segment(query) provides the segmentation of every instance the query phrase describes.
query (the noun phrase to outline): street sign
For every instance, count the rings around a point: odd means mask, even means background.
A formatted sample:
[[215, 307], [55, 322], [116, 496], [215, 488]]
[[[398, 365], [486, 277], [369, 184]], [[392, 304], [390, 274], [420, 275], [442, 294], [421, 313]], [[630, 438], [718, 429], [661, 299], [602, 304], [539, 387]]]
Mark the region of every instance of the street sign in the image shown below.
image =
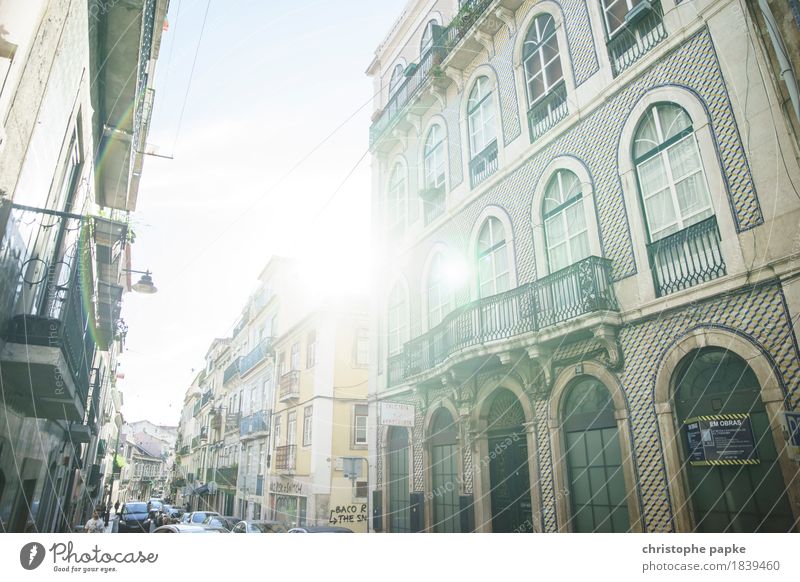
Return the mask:
[[796, 461], [800, 461], [800, 412], [796, 412], [784, 411], [783, 421], [786, 434], [788, 452], [791, 459]]
[[384, 401], [380, 403], [380, 411], [381, 425], [386, 426], [396, 426], [413, 428], [414, 424], [414, 406], [410, 405]]
[[694, 466], [714, 466], [751, 465], [759, 463], [749, 414], [723, 414], [719, 415], [699, 416], [684, 421], [689, 454], [689, 463]]

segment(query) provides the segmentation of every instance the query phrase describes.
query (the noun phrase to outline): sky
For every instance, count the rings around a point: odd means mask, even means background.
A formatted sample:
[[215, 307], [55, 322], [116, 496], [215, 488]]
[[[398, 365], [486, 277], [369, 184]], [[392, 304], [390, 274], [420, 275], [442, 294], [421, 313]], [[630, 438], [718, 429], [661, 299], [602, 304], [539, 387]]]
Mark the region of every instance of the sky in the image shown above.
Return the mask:
[[136, 211], [130, 220], [137, 239], [132, 247], [132, 269], [151, 270], [159, 293], [152, 295], [127, 294], [122, 315], [129, 327], [125, 350], [120, 358], [118, 386], [124, 393], [123, 415], [127, 421], [147, 419], [157, 423], [177, 425], [185, 393], [213, 338], [229, 336], [248, 296], [255, 290], [259, 273], [272, 255], [294, 256], [320, 265], [317, 285], [355, 291], [366, 290], [369, 260], [370, 158], [367, 154], [373, 82], [364, 74], [377, 47], [401, 11], [406, 0], [275, 1], [255, 0], [211, 0], [204, 26], [207, 0], [172, 0], [156, 69], [154, 114], [147, 147], [159, 155], [146, 158]]

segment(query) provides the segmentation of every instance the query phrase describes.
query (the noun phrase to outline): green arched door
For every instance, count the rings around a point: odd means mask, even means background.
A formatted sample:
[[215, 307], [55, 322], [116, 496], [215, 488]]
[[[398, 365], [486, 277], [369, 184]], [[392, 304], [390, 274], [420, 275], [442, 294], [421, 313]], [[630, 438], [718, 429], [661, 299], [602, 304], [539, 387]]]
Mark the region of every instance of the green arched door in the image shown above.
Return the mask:
[[[694, 514], [695, 532], [786, 532], [794, 529], [794, 520], [786, 493], [786, 488], [777, 461], [777, 454], [765, 408], [761, 398], [761, 388], [753, 371], [742, 358], [722, 348], [707, 348], [690, 353], [681, 363], [675, 375], [675, 409], [679, 425], [690, 499]], [[753, 465], [709, 466], [696, 466], [689, 462], [689, 446], [684, 421], [702, 416], [737, 415], [748, 414], [758, 463]]]
[[409, 508], [410, 500], [409, 475], [409, 451], [408, 432], [405, 428], [397, 427], [390, 427], [388, 435], [388, 451], [387, 455], [388, 473], [388, 509], [387, 520], [389, 532], [402, 533], [410, 531], [410, 512]]
[[569, 498], [571, 509], [570, 525], [573, 532], [628, 532], [630, 526], [619, 436], [612, 399], [607, 389], [598, 379], [586, 376], [578, 379], [568, 388], [562, 408], [562, 424], [565, 436], [565, 450], [569, 487]]
[[432, 492], [432, 526], [434, 532], [449, 533], [455, 533], [460, 531], [459, 522], [459, 498], [457, 430], [451, 414], [446, 410], [440, 409], [435, 415], [431, 424], [429, 443]]

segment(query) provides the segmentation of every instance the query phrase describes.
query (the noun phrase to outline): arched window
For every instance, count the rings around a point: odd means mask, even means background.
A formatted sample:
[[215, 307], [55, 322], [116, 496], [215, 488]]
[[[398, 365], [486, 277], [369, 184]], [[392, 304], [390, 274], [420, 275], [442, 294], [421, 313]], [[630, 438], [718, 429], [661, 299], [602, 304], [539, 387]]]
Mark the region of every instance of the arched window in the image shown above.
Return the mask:
[[445, 271], [444, 259], [442, 253], [437, 253], [433, 259], [429, 270], [427, 282], [428, 327], [431, 328], [437, 325], [450, 310], [451, 299], [450, 298], [450, 291]]
[[523, 65], [529, 113], [529, 125], [531, 133], [531, 138], [533, 142], [567, 114], [566, 91], [554, 18], [548, 14], [542, 14], [534, 19], [526, 36], [523, 47]]
[[445, 409], [440, 409], [435, 415], [431, 423], [429, 438], [431, 482], [434, 495], [432, 501], [433, 531], [439, 533], [455, 533], [460, 531], [458, 487], [459, 480], [458, 465], [458, 433], [451, 414]]
[[407, 187], [406, 174], [402, 165], [398, 162], [394, 166], [390, 175], [388, 190], [388, 224], [391, 234], [401, 233], [406, 229], [407, 215]]
[[421, 40], [420, 47], [420, 55], [424, 56], [433, 46], [435, 27], [440, 24], [434, 19], [427, 21]]
[[402, 350], [404, 344], [408, 339], [408, 304], [406, 294], [401, 284], [397, 283], [393, 288], [389, 297], [387, 330], [388, 334], [388, 351], [390, 355], [395, 354]]
[[388, 433], [388, 452], [387, 456], [388, 474], [388, 510], [387, 521], [388, 531], [394, 533], [410, 532], [410, 521], [409, 452], [408, 431], [401, 427], [390, 427]]
[[389, 95], [392, 96], [403, 81], [404, 79], [404, 68], [402, 64], [397, 64], [393, 69], [389, 84]]
[[572, 530], [577, 533], [596, 532], [628, 532], [630, 525], [619, 435], [612, 399], [606, 387], [593, 377], [584, 376], [575, 380], [566, 393], [562, 413], [562, 423], [565, 436], [566, 463], [570, 489], [571, 519]]
[[489, 217], [485, 222], [479, 233], [477, 248], [477, 259], [480, 297], [486, 297], [500, 293], [510, 289], [510, 276], [508, 256], [504, 228], [500, 221], [494, 217]]
[[445, 133], [440, 124], [435, 124], [429, 130], [424, 144], [423, 155], [424, 187], [420, 194], [423, 199], [425, 224], [428, 224], [443, 213], [445, 205], [445, 197], [444, 193], [446, 165], [445, 150]]
[[495, 104], [491, 84], [488, 77], [482, 75], [476, 81], [469, 95], [467, 116], [470, 148], [471, 155], [470, 170], [473, 187], [497, 170], [497, 147], [495, 117]]
[[634, 134], [633, 153], [650, 241], [658, 240], [703, 220], [714, 214], [703, 166], [691, 119], [685, 110], [673, 103], [659, 103], [650, 108], [638, 126]]
[[590, 255], [589, 235], [585, 216], [581, 183], [576, 175], [568, 170], [558, 170], [550, 180], [545, 190], [543, 205], [543, 219], [548, 261], [550, 272], [559, 270], [585, 258]]

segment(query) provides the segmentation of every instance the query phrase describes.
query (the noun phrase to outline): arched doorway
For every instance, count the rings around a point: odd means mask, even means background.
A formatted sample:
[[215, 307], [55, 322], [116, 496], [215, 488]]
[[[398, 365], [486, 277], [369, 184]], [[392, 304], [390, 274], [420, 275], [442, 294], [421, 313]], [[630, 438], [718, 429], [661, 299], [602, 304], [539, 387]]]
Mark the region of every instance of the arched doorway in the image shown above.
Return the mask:
[[527, 439], [524, 427], [525, 417], [521, 404], [514, 394], [506, 389], [500, 389], [495, 392], [490, 403], [487, 420], [491, 510], [493, 532], [529, 532], [533, 530]]
[[628, 532], [631, 526], [629, 515], [618, 428], [611, 396], [605, 385], [594, 377], [585, 376], [575, 379], [567, 389], [561, 409], [561, 421], [565, 438], [565, 450], [571, 514], [569, 522], [571, 531], [580, 533], [589, 532]]
[[429, 448], [432, 495], [432, 528], [435, 533], [455, 533], [460, 531], [459, 518], [459, 484], [457, 430], [452, 416], [448, 410], [442, 408], [436, 412], [430, 425]]
[[409, 445], [408, 432], [405, 428], [397, 427], [390, 427], [388, 433], [388, 449], [387, 456], [388, 478], [388, 504], [387, 523], [389, 532], [400, 533], [406, 533], [410, 531], [410, 517], [409, 504], [410, 498], [409, 475]]
[[[786, 532], [794, 530], [794, 520], [778, 463], [778, 457], [765, 407], [761, 399], [761, 388], [754, 372], [740, 356], [722, 348], [704, 348], [692, 352], [681, 361], [673, 377], [676, 419], [681, 432], [683, 463], [689, 489], [689, 498], [694, 516], [694, 530], [700, 532]], [[734, 454], [730, 444], [723, 447], [719, 434], [700, 426], [701, 437], [725, 450], [728, 463], [736, 456], [730, 465], [715, 465], [699, 459], [716, 453], [699, 452], [693, 445], [694, 454], [690, 455], [688, 433], [694, 419], [705, 417], [710, 421], [721, 414], [737, 420], [747, 414], [755, 450], [751, 453]], [[750, 440], [746, 426], [737, 434], [737, 440]], [[741, 462], [755, 462], [755, 464], [735, 464]]]

